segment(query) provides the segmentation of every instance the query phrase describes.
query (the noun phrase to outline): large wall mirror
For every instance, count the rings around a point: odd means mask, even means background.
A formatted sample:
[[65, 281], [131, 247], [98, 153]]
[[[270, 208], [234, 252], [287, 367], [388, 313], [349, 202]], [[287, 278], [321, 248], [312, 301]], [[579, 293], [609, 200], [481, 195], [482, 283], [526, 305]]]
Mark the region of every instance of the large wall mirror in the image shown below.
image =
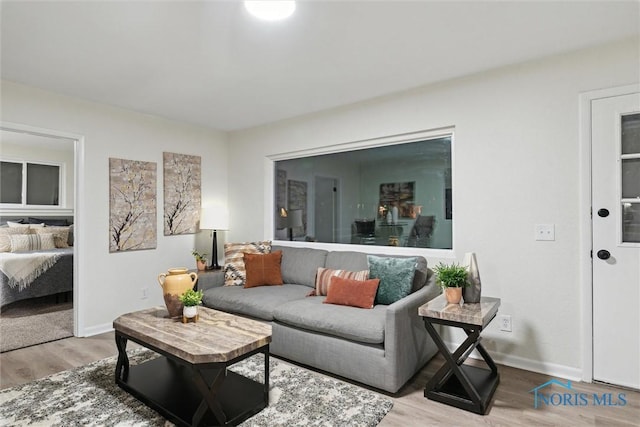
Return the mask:
[[274, 235], [277, 239], [311, 241], [329, 243], [452, 249], [452, 190], [451, 135], [434, 138], [334, 153], [308, 156], [276, 161], [274, 171], [274, 204], [275, 208]]

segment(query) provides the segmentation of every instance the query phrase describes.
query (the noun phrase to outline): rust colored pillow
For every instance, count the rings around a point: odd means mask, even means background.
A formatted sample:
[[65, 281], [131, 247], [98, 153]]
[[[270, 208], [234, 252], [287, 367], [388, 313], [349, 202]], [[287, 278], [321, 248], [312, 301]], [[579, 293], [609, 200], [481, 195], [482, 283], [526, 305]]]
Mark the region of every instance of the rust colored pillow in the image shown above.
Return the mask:
[[327, 296], [324, 303], [343, 305], [369, 309], [373, 307], [375, 298], [380, 281], [379, 279], [359, 280], [350, 279], [334, 276], [331, 280]]
[[283, 281], [281, 271], [281, 267], [282, 251], [277, 251], [267, 254], [256, 254], [244, 253], [244, 261], [246, 273], [246, 281], [243, 288], [249, 288], [259, 286], [282, 285]]

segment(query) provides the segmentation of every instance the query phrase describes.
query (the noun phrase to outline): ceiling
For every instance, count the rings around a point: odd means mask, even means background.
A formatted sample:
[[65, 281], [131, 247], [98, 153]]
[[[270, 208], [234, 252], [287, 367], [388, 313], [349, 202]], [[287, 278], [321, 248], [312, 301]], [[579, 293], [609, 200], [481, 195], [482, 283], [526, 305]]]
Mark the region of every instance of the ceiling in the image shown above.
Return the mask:
[[0, 75], [3, 79], [132, 110], [228, 131], [241, 129], [332, 108], [499, 67], [633, 37], [640, 37], [640, 1], [627, 1], [410, 1], [299, 1], [294, 16], [283, 22], [262, 22], [248, 15], [239, 1], [1, 1], [1, 54]]

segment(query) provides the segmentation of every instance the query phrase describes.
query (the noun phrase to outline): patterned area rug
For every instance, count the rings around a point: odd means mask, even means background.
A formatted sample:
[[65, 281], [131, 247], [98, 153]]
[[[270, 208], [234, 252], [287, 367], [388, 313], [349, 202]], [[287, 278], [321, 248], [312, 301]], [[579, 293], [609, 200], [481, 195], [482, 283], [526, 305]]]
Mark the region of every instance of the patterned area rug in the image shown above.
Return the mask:
[[[116, 357], [112, 357], [26, 384], [0, 391], [0, 426], [136, 426], [170, 426], [174, 425], [121, 389], [115, 384], [114, 377]], [[243, 423], [242, 426], [376, 426], [394, 404], [390, 399], [374, 392], [307, 370], [270, 358], [270, 403], [268, 407]], [[260, 354], [232, 366], [232, 370], [257, 381], [263, 381], [264, 360]], [[129, 351], [131, 364], [141, 363], [157, 356], [148, 349]]]

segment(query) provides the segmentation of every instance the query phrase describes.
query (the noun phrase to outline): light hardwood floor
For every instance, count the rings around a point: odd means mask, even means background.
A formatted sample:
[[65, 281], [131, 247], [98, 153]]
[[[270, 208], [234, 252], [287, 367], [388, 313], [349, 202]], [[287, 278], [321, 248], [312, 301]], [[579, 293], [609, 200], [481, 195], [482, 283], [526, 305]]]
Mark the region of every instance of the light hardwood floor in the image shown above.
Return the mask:
[[[380, 425], [384, 427], [439, 426], [640, 426], [640, 393], [599, 384], [574, 383], [574, 393], [586, 393], [590, 400], [593, 394], [613, 393], [614, 398], [623, 392], [627, 402], [625, 406], [611, 407], [593, 406], [590, 401], [588, 406], [551, 406], [534, 409], [532, 389], [548, 381], [552, 377], [499, 365], [501, 381], [495, 394], [492, 407], [485, 417], [425, 399], [423, 395], [423, 388], [427, 381], [442, 364], [444, 360], [438, 356], [428, 363], [398, 394], [390, 396], [394, 401], [393, 409], [387, 414]], [[64, 370], [117, 354], [113, 332], [87, 338], [71, 338], [0, 354], [0, 388], [5, 388], [31, 381]], [[557, 386], [550, 392], [563, 394], [566, 390]]]

